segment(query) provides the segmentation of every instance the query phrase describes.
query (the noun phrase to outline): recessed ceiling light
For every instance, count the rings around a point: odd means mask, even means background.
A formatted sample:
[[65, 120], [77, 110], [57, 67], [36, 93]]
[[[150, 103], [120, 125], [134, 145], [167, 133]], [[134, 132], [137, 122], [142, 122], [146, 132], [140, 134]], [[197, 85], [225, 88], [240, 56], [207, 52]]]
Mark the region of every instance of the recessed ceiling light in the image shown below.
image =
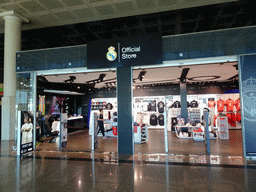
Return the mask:
[[211, 75], [213, 76], [200, 76], [189, 78], [188, 79], [188, 80], [193, 81], [200, 81], [213, 80], [221, 78], [219, 77], [221, 76], [217, 76]]

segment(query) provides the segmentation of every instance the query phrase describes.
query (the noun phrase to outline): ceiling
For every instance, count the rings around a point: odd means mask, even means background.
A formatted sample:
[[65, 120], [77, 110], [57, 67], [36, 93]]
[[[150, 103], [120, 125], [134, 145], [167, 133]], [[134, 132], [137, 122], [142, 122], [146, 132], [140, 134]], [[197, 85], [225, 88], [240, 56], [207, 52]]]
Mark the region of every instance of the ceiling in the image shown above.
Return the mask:
[[[68, 46], [80, 45], [87, 44], [87, 41], [91, 41], [103, 39], [120, 38], [138, 35], [155, 34], [160, 34], [163, 36], [192, 33], [207, 31], [256, 25], [256, 18], [254, 14], [254, 6], [253, 1], [241, 0], [242, 1], [210, 0], [114, 0], [50, 0], [0, 0], [0, 11], [13, 10], [30, 19], [30, 23], [23, 24], [22, 41], [22, 50], [29, 50]], [[1, 32], [4, 28], [3, 20], [0, 20], [0, 68], [3, 68], [4, 46], [4, 36]]]
[[[238, 62], [227, 62], [225, 63], [216, 63], [195, 65], [179, 67], [164, 67], [143, 69], [139, 69], [133, 70], [133, 79], [135, 80], [133, 85], [136, 86], [149, 85], [147, 84], [153, 85], [170, 84], [168, 83], [179, 84], [179, 79], [184, 68], [190, 68], [190, 69], [187, 75], [187, 83], [202, 82], [210, 82], [214, 81], [221, 82], [226, 82], [239, 74], [235, 66]], [[103, 72], [84, 73], [70, 74], [51, 75], [43, 76], [51, 83], [65, 83], [63, 82], [71, 77], [69, 76], [75, 76], [76, 78], [73, 83], [76, 84], [86, 84], [86, 82], [99, 78], [100, 74], [106, 74], [105, 79], [101, 83], [96, 83], [95, 88], [117, 87], [114, 83], [116, 82], [116, 71], [105, 71]], [[142, 70], [147, 71], [144, 77], [141, 82], [138, 78], [139, 75]], [[57, 89], [57, 87], [53, 87], [49, 86], [53, 89]], [[199, 77], [199, 79], [194, 79], [195, 77]], [[67, 90], [69, 85], [66, 84]], [[213, 78], [219, 76], [217, 79]], [[109, 84], [112, 83], [112, 85]]]
[[204, 6], [206, 5], [236, 1], [234, 0], [166, 0], [0, 0], [0, 12], [3, 12], [13, 10], [31, 21], [30, 23], [23, 25], [23, 29], [28, 30], [28, 29], [43, 28], [47, 27], [94, 21], [138, 15], [181, 9], [192, 7]]

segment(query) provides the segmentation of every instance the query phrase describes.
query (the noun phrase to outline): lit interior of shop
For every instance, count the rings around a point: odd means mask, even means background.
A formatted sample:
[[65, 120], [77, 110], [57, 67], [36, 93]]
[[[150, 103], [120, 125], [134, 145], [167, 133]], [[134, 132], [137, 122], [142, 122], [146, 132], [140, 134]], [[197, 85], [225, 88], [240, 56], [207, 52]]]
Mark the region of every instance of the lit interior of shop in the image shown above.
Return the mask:
[[[238, 67], [237, 62], [212, 62], [212, 63], [196, 65], [167, 67], [137, 68], [133, 70], [133, 92], [134, 100], [133, 105], [134, 129], [135, 153], [151, 154], [156, 153], [165, 153], [165, 129], [167, 129], [168, 137], [168, 150], [170, 154], [205, 154], [205, 140], [203, 120], [203, 111], [207, 110], [209, 115], [208, 119], [210, 136], [211, 155], [242, 155], [242, 140], [240, 111], [237, 104], [239, 97], [238, 72]], [[98, 133], [98, 146], [94, 151], [103, 152], [117, 152], [117, 126], [116, 71], [113, 70], [85, 73], [78, 73], [46, 75], [37, 76], [37, 133], [36, 139], [38, 142], [37, 150], [57, 150], [59, 146], [58, 135], [53, 130], [60, 113], [67, 113], [68, 117], [68, 142], [67, 147], [62, 150], [71, 151], [91, 151], [92, 143], [92, 131], [90, 128], [91, 114], [95, 112], [99, 113], [99, 109], [103, 107], [103, 115], [105, 120], [104, 127], [106, 139], [102, 137], [102, 133]], [[181, 84], [186, 85], [187, 112], [188, 118], [187, 122], [181, 118], [181, 97], [180, 93], [181, 89]], [[226, 117], [228, 129], [224, 136], [221, 134], [220, 125], [220, 117]], [[228, 108], [231, 102], [232, 107]]]

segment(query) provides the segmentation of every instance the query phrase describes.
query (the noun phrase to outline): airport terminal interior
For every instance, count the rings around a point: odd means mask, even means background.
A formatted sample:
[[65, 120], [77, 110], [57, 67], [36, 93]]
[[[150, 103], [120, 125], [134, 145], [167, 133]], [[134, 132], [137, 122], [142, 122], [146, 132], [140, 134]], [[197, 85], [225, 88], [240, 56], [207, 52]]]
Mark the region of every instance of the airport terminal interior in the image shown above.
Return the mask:
[[[32, 191], [149, 191], [255, 191], [256, 182], [255, 177], [256, 172], [255, 149], [252, 145], [248, 153], [248, 134], [251, 142], [256, 132], [249, 125], [245, 130], [244, 109], [240, 104], [240, 97], [243, 104], [242, 74], [246, 76], [243, 66], [250, 64], [250, 59], [255, 62], [256, 20], [253, 1], [223, 0], [117, 0], [113, 1], [93, 0], [0, 0], [0, 115], [1, 119], [0, 136], [0, 191]], [[88, 56], [88, 43], [138, 38], [146, 36], [161, 36], [162, 63], [136, 63], [131, 65], [132, 71], [132, 119], [134, 154], [123, 154], [118, 148], [121, 136], [118, 123], [117, 80], [119, 67], [90, 69], [87, 62]], [[117, 55], [108, 55], [104, 52], [104, 59], [116, 59]], [[103, 120], [103, 133], [98, 126], [98, 118]], [[254, 71], [248, 67], [248, 75]], [[150, 45], [156, 45], [156, 41], [152, 40]], [[253, 74], [250, 78], [250, 85], [254, 83], [252, 79]], [[252, 111], [252, 116], [256, 117], [256, 111]], [[12, 120], [10, 113], [17, 117]], [[78, 47], [86, 47], [81, 52]], [[111, 44], [109, 52], [114, 49]], [[13, 123], [15, 127], [7, 127]], [[75, 62], [77, 68], [72, 68]]]

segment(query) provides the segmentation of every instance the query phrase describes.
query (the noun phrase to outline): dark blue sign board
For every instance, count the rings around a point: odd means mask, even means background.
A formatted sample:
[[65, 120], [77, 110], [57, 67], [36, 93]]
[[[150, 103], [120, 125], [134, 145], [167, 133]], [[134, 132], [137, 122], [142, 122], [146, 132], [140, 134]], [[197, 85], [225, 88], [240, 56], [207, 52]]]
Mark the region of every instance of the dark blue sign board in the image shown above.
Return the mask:
[[240, 59], [240, 75], [241, 79], [240, 82], [242, 102], [241, 105], [242, 105], [241, 110], [242, 108], [242, 117], [244, 133], [244, 137], [245, 145], [244, 147], [246, 156], [256, 156], [256, 131], [255, 127], [256, 123], [256, 55], [250, 55], [246, 56], [241, 56]]
[[87, 68], [90, 69], [108, 68], [123, 67], [137, 66], [157, 64], [163, 64], [162, 37], [159, 35], [147, 35], [145, 36], [137, 36], [118, 39], [105, 40], [93, 41], [87, 43]]

